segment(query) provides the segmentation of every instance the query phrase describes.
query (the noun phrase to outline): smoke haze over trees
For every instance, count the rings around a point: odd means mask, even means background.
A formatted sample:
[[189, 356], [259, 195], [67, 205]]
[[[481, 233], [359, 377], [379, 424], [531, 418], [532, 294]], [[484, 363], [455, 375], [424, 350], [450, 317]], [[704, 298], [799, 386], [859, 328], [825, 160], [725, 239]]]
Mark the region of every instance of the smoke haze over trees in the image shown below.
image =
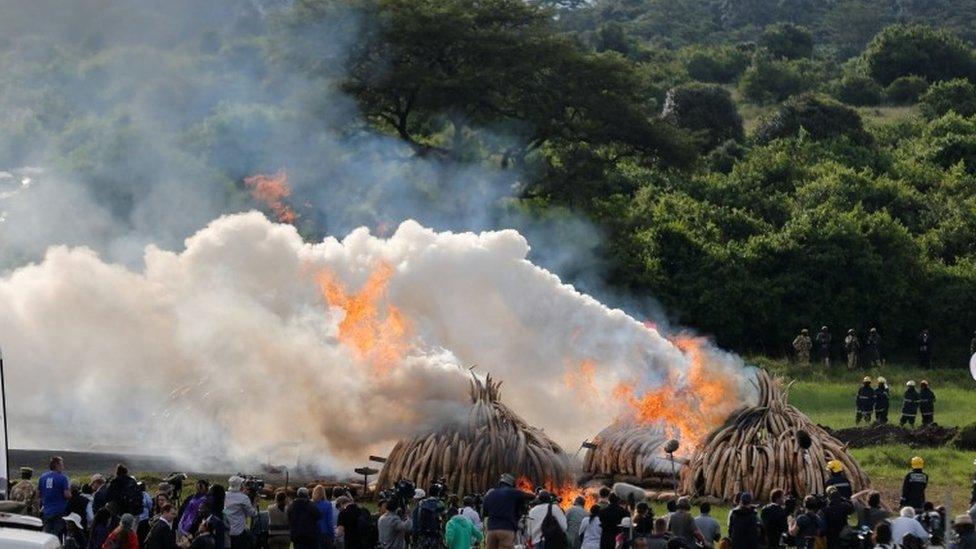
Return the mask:
[[[147, 243], [172, 250], [218, 215], [254, 208], [242, 180], [256, 173], [288, 172], [299, 232], [311, 242], [365, 225], [380, 233], [411, 217], [437, 229], [468, 230], [514, 227], [526, 234], [534, 260], [587, 291], [634, 308], [656, 299], [675, 323], [694, 327], [732, 350], [780, 353], [799, 327], [880, 328], [890, 349], [908, 349], [922, 324], [931, 328], [947, 353], [966, 344], [976, 322], [976, 148], [971, 89], [976, 2], [838, 0], [826, 2], [735, 0], [548, 2], [448, 0], [144, 1], [60, 2], [4, 2], [0, 29], [0, 171], [0, 269], [11, 270], [42, 257], [51, 244], [88, 245], [110, 260], [138, 267]], [[670, 91], [703, 90], [699, 83], [715, 84], [701, 101], [661, 118]], [[744, 121], [744, 130], [704, 127], [713, 108], [735, 122], [726, 94]]]

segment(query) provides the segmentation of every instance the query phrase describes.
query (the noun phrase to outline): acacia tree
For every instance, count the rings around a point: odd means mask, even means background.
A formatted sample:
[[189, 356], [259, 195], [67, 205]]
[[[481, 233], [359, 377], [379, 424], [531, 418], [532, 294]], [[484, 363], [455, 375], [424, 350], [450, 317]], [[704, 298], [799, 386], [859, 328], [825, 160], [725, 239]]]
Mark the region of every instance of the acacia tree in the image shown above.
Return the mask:
[[[589, 53], [554, 30], [550, 11], [520, 0], [361, 0], [351, 5], [364, 31], [344, 60], [343, 89], [355, 98], [366, 117], [377, 127], [400, 137], [419, 155], [434, 155], [457, 160], [474, 147], [500, 159], [502, 165], [522, 164], [527, 156], [543, 147], [564, 141], [581, 142], [611, 150], [613, 155], [637, 156], [652, 162], [681, 165], [692, 161], [694, 152], [679, 132], [654, 117], [645, 86], [631, 63], [617, 55]], [[300, 35], [330, 16], [326, 6], [339, 4], [342, 0], [300, 0], [293, 9], [288, 32]], [[483, 129], [516, 138], [500, 148], [480, 137]]]

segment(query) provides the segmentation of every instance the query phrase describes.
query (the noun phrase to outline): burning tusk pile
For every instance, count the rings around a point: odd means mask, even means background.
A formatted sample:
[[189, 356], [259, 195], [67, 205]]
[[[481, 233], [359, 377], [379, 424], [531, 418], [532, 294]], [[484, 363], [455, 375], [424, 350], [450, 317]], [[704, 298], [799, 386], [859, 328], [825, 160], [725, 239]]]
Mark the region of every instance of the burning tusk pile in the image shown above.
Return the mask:
[[663, 450], [669, 439], [661, 429], [624, 422], [617, 422], [604, 429], [592, 441], [597, 447], [587, 451], [584, 463], [585, 480], [596, 479], [609, 483], [618, 482], [625, 482], [647, 487], [671, 487], [671, 465]]
[[473, 375], [470, 385], [471, 406], [466, 424], [449, 426], [437, 432], [398, 442], [389, 455], [378, 479], [379, 487], [388, 487], [400, 479], [406, 479], [425, 489], [438, 479], [446, 479], [448, 488], [455, 494], [482, 493], [495, 484], [502, 472], [526, 477], [538, 485], [567, 485], [575, 482], [569, 456], [540, 430], [530, 426], [500, 401], [499, 383], [495, 383], [489, 375], [483, 382]]
[[[760, 370], [756, 378], [760, 394], [758, 406], [745, 408], [732, 414], [724, 426], [712, 432], [696, 449], [687, 467], [682, 472], [684, 493], [702, 496], [713, 496], [728, 500], [741, 491], [749, 491], [761, 500], [766, 500], [773, 489], [780, 488], [800, 496], [823, 493], [827, 460], [840, 459], [855, 492], [869, 487], [869, 479], [854, 459], [847, 453], [845, 445], [811, 422], [807, 416], [788, 403], [788, 387], [784, 389], [781, 380], [772, 378], [766, 371]], [[799, 431], [808, 432], [811, 442], [808, 450], [803, 449], [798, 441]]]

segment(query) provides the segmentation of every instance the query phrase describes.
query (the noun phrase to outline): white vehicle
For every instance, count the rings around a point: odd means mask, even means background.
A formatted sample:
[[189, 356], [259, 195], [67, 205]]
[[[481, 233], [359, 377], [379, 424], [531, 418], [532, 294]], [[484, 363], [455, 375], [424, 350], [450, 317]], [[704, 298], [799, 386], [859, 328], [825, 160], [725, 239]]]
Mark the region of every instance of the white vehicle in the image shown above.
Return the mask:
[[61, 547], [59, 540], [54, 536], [41, 531], [43, 523], [39, 518], [30, 516], [4, 512], [0, 512], [0, 548], [7, 549], [57, 549]]

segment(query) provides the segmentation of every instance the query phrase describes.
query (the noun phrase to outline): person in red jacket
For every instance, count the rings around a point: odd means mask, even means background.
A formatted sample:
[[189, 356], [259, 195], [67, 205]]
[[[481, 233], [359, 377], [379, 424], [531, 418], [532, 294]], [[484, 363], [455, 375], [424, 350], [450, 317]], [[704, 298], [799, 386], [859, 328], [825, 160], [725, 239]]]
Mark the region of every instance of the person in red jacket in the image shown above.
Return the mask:
[[128, 513], [122, 515], [119, 526], [110, 534], [103, 544], [101, 549], [139, 549], [139, 542], [135, 530], [135, 517]]

